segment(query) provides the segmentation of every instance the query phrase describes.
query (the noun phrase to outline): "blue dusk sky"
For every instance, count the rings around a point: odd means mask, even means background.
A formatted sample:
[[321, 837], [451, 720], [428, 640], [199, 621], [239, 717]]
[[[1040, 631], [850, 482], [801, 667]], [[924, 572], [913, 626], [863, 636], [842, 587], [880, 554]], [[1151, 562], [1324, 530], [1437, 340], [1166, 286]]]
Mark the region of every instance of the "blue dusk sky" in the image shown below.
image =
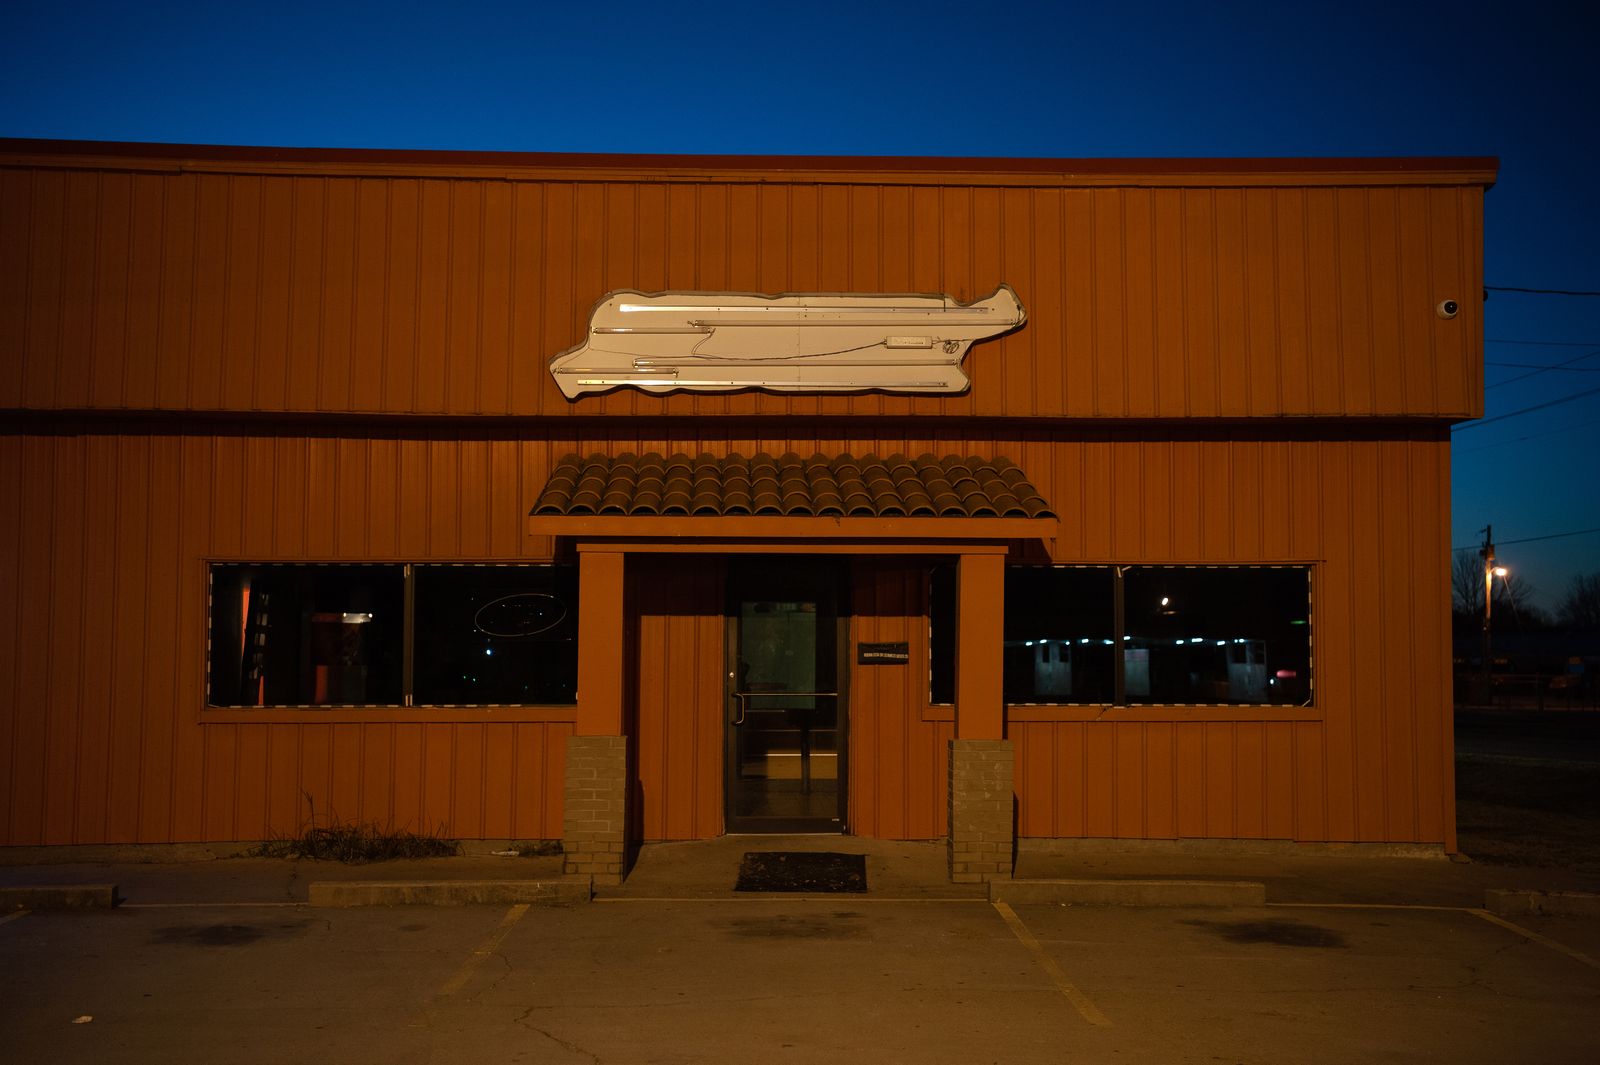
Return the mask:
[[[1486, 283], [1491, 286], [1600, 291], [1600, 83], [1593, 58], [1600, 9], [1591, 4], [1077, 4], [936, 2], [764, 4], [168, 3], [116, 4], [24, 1], [8, 13], [0, 40], [0, 136], [261, 145], [541, 151], [1090, 157], [1498, 155], [1501, 178], [1486, 200]], [[1487, 419], [1455, 430], [1453, 546], [1475, 545], [1492, 522], [1503, 561], [1550, 606], [1576, 573], [1600, 572], [1600, 297], [1492, 293], [1486, 306]]]

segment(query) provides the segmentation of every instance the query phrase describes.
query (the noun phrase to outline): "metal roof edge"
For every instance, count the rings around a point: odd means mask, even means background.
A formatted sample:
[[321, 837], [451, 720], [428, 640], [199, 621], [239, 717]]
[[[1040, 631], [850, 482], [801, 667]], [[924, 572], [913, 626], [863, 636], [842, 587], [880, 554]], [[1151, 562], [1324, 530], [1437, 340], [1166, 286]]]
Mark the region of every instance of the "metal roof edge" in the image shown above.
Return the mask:
[[795, 180], [824, 183], [995, 184], [1023, 186], [1341, 185], [1436, 184], [1493, 186], [1500, 166], [1497, 157], [1400, 157], [1060, 158], [766, 155], [678, 155], [196, 145], [161, 143], [0, 138], [0, 166], [193, 172], [445, 177], [509, 180], [641, 180], [707, 182], [777, 182]]

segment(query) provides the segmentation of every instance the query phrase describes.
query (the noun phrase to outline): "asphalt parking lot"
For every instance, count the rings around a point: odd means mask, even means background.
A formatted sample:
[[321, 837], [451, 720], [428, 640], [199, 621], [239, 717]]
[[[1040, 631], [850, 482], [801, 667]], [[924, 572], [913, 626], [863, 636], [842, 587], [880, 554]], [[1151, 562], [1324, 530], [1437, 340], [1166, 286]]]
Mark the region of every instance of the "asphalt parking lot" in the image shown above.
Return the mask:
[[812, 898], [602, 899], [588, 905], [314, 909], [297, 902], [129, 903], [115, 910], [18, 913], [0, 923], [0, 1021], [8, 1060], [23, 1062], [938, 1062], [1582, 1062], [1600, 1061], [1600, 923], [1580, 918], [1493, 918], [1467, 908], [1274, 905], [1245, 909], [1130, 909], [996, 904], [976, 897], [897, 899], [871, 894]]
[[[313, 908], [309, 882], [546, 880], [560, 877], [560, 859], [459, 858], [374, 865], [81, 852], [4, 855], [0, 886], [118, 883], [117, 909], [0, 913], [0, 1063], [498, 1062], [589, 1063], [1271, 1063], [1429, 1062], [1557, 1065], [1600, 1062], [1600, 916], [1593, 913], [1600, 875], [1570, 841], [1593, 839], [1595, 820], [1563, 792], [1527, 794], [1524, 776], [1482, 781], [1497, 814], [1479, 839], [1509, 843], [1537, 834], [1553, 801], [1574, 834], [1522, 852], [1552, 859], [1538, 866], [1420, 857], [1345, 857], [1337, 849], [1115, 844], [1029, 853], [1017, 865], [1025, 884], [1047, 879], [1257, 881], [1269, 904], [1224, 908], [1105, 908], [990, 902], [980, 887], [948, 883], [943, 845], [837, 838], [740, 837], [647, 847], [627, 881], [586, 903], [551, 907], [508, 905]], [[849, 850], [867, 855], [869, 893], [815, 897], [735, 894], [731, 889], [742, 852], [765, 848]], [[1576, 893], [1590, 916], [1499, 916], [1482, 908], [1497, 889]], [[1468, 756], [1547, 774], [1579, 772], [1544, 749], [1506, 753], [1493, 744]]]

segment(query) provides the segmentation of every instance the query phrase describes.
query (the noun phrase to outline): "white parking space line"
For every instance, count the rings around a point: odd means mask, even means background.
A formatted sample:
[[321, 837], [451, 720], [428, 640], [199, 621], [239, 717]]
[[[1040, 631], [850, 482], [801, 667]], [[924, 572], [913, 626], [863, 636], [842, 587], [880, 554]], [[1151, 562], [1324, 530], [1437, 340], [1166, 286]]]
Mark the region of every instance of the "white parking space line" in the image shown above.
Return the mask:
[[1003, 901], [996, 901], [991, 904], [1005, 921], [1015, 936], [1030, 952], [1041, 969], [1048, 975], [1058, 991], [1068, 999], [1087, 1022], [1096, 1026], [1109, 1027], [1111, 1023], [1089, 998], [1071, 983], [1062, 969], [1049, 955], [1010, 906]]
[[1600, 961], [1582, 952], [1481, 909], [1474, 909], [1468, 911], [1484, 920], [1504, 928], [1529, 940], [1564, 954], [1594, 969], [1600, 969]]
[[1531, 941], [1568, 956], [1591, 968], [1600, 969], [1600, 960], [1543, 935], [1504, 919], [1481, 908], [1413, 904], [1351, 903], [1268, 903], [1266, 906], [1280, 908], [1394, 910], [1406, 911], [1449, 912], [1469, 914], [1501, 927]]
[[512, 906], [495, 930], [480, 944], [438, 991], [436, 998], [443, 999], [454, 995], [463, 987], [486, 958], [494, 953], [511, 930], [529, 910], [530, 905], [525, 903]]
[[444, 983], [431, 999], [422, 1003], [408, 1025], [409, 1028], [431, 1028], [437, 1018], [439, 1008], [448, 1005], [448, 1001], [462, 989], [485, 960], [497, 950], [505, 938], [531, 907], [529, 903], [511, 906], [499, 924]]
[[25, 916], [32, 911], [24, 910], [20, 910], [0, 917], [0, 925], [13, 921]]

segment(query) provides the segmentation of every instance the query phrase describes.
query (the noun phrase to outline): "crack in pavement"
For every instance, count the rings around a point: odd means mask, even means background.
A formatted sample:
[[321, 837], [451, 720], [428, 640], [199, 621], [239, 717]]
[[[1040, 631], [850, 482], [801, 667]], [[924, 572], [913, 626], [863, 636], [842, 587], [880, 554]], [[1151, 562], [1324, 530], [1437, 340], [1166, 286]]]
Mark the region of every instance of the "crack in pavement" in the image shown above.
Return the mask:
[[488, 979], [487, 985], [477, 989], [467, 996], [468, 1001], [478, 1003], [484, 995], [494, 990], [517, 970], [510, 960], [503, 952], [495, 951], [484, 956], [486, 960], [493, 959], [499, 962], [503, 967], [501, 972]]
[[551, 1032], [532, 1023], [529, 1018], [537, 1007], [530, 1006], [515, 1019], [515, 1023], [526, 1029], [547, 1039], [569, 1053], [585, 1057], [594, 1065], [601, 1065], [601, 1058], [593, 1052], [576, 1044], [560, 1038]]

